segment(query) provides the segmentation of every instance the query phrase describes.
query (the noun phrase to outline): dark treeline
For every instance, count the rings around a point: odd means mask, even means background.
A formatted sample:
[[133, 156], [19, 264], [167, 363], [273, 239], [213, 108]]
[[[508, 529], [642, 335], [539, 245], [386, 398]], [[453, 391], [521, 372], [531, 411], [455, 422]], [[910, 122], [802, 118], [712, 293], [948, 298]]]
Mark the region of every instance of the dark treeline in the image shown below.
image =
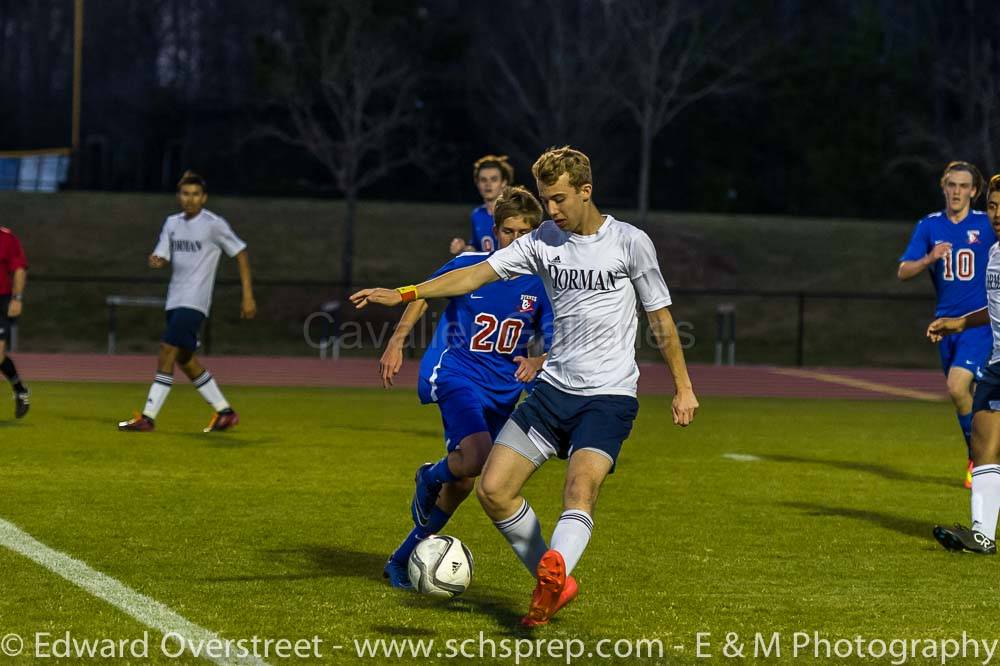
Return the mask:
[[[205, 172], [215, 192], [260, 195], [311, 195], [475, 202], [470, 163], [483, 152], [509, 153], [523, 183], [534, 155], [551, 144], [573, 143], [593, 156], [600, 200], [606, 205], [693, 210], [913, 219], [938, 203], [935, 179], [947, 159], [970, 159], [991, 173], [999, 167], [1000, 12], [990, 1], [784, 0], [738, 2], [671, 0], [511, 0], [487, 3], [444, 0], [404, 3], [381, 0], [86, 0], [79, 187], [112, 190], [169, 190], [185, 167]], [[69, 145], [71, 100], [73, 0], [0, 0], [0, 151]]]

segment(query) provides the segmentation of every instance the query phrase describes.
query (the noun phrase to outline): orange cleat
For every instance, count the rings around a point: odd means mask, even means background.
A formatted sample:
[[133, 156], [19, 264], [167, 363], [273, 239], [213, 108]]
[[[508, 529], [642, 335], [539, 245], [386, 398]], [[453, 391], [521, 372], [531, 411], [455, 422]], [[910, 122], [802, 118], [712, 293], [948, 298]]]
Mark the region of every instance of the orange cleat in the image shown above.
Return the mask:
[[119, 431], [142, 432], [148, 432], [153, 431], [155, 427], [154, 420], [138, 412], [135, 412], [133, 418], [126, 421], [120, 421], [117, 425]]
[[239, 417], [237, 413], [231, 409], [214, 414], [207, 427], [202, 430], [206, 433], [217, 431], [224, 431], [238, 424], [239, 422]]
[[[526, 627], [533, 627], [547, 624], [552, 616], [561, 607], [560, 602], [567, 585], [567, 578], [565, 562], [562, 555], [557, 550], [549, 549], [542, 557], [537, 568], [537, 583], [532, 595], [531, 603], [528, 614], [521, 620], [521, 624]], [[566, 601], [562, 605], [572, 600], [572, 596], [567, 595]]]
[[973, 461], [970, 459], [968, 462], [967, 470], [964, 482], [964, 486], [967, 490], [972, 488], [972, 472], [974, 465]]
[[576, 579], [571, 575], [567, 577], [565, 586], [558, 600], [553, 615], [572, 601], [578, 596], [579, 590]]

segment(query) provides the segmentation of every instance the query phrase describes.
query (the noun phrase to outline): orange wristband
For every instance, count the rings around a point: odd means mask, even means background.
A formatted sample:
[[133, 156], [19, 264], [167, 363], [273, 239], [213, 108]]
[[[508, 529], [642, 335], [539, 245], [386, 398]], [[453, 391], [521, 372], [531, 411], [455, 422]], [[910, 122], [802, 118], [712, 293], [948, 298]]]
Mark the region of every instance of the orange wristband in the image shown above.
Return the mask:
[[418, 298], [416, 286], [411, 285], [409, 286], [401, 287], [397, 289], [401, 297], [403, 303], [410, 303]]

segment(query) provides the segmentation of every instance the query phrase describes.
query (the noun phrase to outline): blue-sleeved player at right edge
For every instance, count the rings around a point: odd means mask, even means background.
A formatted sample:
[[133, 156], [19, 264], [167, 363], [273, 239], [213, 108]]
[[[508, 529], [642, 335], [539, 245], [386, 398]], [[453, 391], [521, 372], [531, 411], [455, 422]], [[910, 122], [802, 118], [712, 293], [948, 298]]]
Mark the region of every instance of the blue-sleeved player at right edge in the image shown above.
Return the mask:
[[[422, 404], [436, 403], [441, 411], [447, 454], [436, 462], [419, 466], [411, 509], [414, 527], [385, 564], [384, 574], [393, 587], [408, 588], [407, 560], [420, 540], [440, 531], [471, 492], [501, 427], [505, 424], [524, 390], [529, 388], [546, 357], [528, 357], [527, 347], [532, 336], [541, 335], [548, 350], [553, 328], [553, 312], [541, 280], [536, 276], [521, 276], [514, 280], [493, 282], [467, 295], [451, 298], [420, 365], [418, 392]], [[494, 206], [494, 230], [501, 249], [540, 226], [543, 210], [533, 195], [522, 187], [506, 187]], [[409, 303], [379, 363], [384, 386], [388, 387], [401, 366], [404, 341], [427, 307], [422, 299]], [[431, 277], [485, 261], [489, 252], [466, 252], [451, 260]], [[577, 587], [574, 579], [560, 598], [560, 608], [576, 596]]]
[[[986, 307], [986, 269], [990, 248], [994, 241], [994, 233], [986, 214], [972, 209], [972, 205], [983, 191], [984, 180], [977, 166], [963, 161], [952, 161], [946, 167], [940, 180], [945, 202], [945, 209], [927, 215], [917, 223], [908, 247], [901, 257], [897, 273], [900, 280], [909, 280], [925, 272], [929, 274], [937, 294], [935, 318], [961, 316]], [[944, 337], [939, 344], [941, 364], [947, 379], [947, 386], [967, 448], [968, 465], [965, 477], [965, 488], [971, 488], [972, 457], [969, 449], [972, 432], [973, 389], [977, 373], [990, 356], [992, 344], [990, 327], [975, 327], [956, 335]]]

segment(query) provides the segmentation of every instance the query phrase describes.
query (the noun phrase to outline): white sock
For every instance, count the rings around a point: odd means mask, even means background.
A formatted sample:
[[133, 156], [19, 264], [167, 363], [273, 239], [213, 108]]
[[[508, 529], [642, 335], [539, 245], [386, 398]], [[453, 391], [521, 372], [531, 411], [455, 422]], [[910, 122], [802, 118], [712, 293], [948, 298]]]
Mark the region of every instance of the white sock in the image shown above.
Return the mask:
[[173, 382], [173, 376], [162, 373], [157, 373], [153, 382], [150, 388], [146, 404], [143, 410], [143, 415], [155, 420], [167, 397], [171, 389]]
[[990, 539], [995, 540], [998, 515], [1000, 511], [1000, 465], [994, 464], [975, 466], [972, 471], [971, 509], [972, 517], [972, 529], [980, 532]]
[[547, 547], [541, 534], [540, 524], [535, 513], [525, 499], [520, 508], [509, 518], [499, 521], [494, 521], [495, 525], [508, 541], [519, 558], [534, 578], [539, 562], [546, 551]]
[[559, 552], [565, 560], [567, 576], [569, 575], [580, 559], [589, 542], [593, 528], [593, 521], [590, 515], [581, 510], [571, 509], [562, 513], [553, 533], [551, 544], [551, 548]]
[[217, 413], [230, 407], [229, 403], [227, 402], [212, 375], [207, 370], [191, 381], [202, 396], [213, 408]]

